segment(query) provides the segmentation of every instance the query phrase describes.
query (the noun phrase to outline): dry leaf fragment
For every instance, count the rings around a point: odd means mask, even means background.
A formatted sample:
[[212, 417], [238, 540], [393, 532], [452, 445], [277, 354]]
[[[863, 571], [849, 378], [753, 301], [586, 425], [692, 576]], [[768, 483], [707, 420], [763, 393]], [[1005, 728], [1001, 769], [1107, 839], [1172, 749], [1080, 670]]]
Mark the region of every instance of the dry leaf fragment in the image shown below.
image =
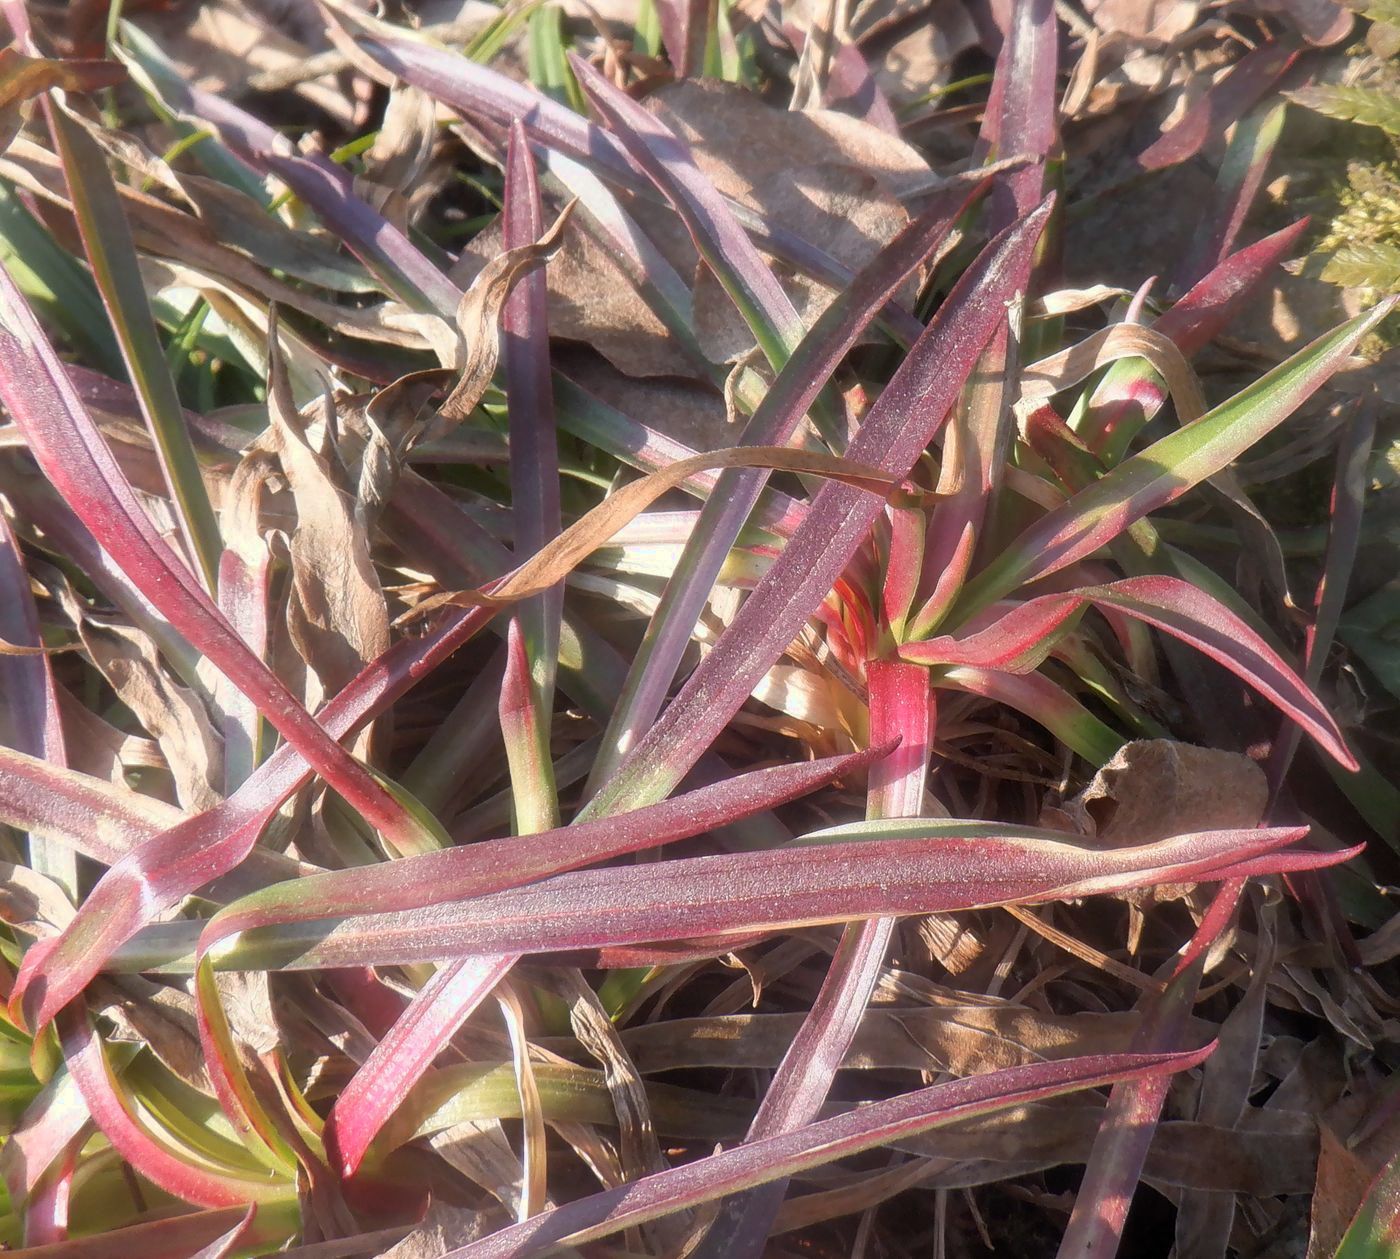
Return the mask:
[[297, 506], [297, 523], [290, 540], [293, 592], [287, 613], [294, 645], [320, 683], [320, 693], [309, 697], [314, 704], [346, 685], [362, 667], [389, 647], [388, 609], [370, 557], [369, 516], [348, 480], [333, 440], [334, 404], [328, 397], [304, 415], [291, 406], [286, 390], [275, 386], [269, 392], [275, 448]]
[[1080, 795], [1063, 806], [1084, 833], [1120, 845], [1148, 844], [1169, 836], [1216, 829], [1243, 828], [1257, 826], [1267, 802], [1267, 782], [1259, 766], [1242, 754], [1162, 739], [1127, 742]]
[[1189, 31], [1196, 22], [1201, 6], [1196, 0], [1086, 0], [1085, 7], [1097, 28], [1107, 34], [1156, 43], [1168, 43]]
[[500, 320], [504, 305], [518, 282], [553, 257], [558, 248], [575, 203], [568, 202], [542, 237], [532, 244], [504, 251], [483, 268], [463, 295], [455, 316], [463, 344], [464, 361], [460, 365], [461, 377], [439, 411], [441, 418], [450, 423], [460, 422], [469, 415], [485, 392], [495, 372], [500, 352]]
[[[872, 173], [852, 166], [824, 163], [815, 166], [791, 167], [765, 176], [741, 198], [760, 208], [798, 236], [821, 244], [822, 249], [855, 272], [860, 269], [909, 223], [909, 215], [896, 198]], [[694, 308], [696, 329], [702, 349], [713, 362], [737, 362], [754, 348], [754, 338], [738, 311], [709, 268], [700, 269], [695, 287]], [[834, 291], [774, 261], [774, 270], [806, 327], [810, 327], [835, 297]], [[919, 283], [914, 277], [895, 297], [906, 305], [912, 304]]]

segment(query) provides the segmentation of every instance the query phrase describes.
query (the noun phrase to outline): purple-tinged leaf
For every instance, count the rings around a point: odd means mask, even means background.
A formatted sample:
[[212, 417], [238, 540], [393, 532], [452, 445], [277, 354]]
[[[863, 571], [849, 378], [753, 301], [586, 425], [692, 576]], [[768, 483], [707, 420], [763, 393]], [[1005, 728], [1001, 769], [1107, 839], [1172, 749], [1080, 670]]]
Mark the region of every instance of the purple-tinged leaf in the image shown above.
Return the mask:
[[826, 844], [817, 862], [807, 845], [568, 873], [522, 887], [422, 908], [247, 927], [231, 940], [225, 934], [231, 924], [256, 921], [253, 912], [216, 919], [221, 940], [211, 954], [216, 966], [239, 969], [294, 969], [435, 962], [503, 953], [565, 953], [756, 932], [772, 932], [870, 917], [947, 912], [1012, 903], [1033, 904], [1170, 883], [1211, 881], [1262, 873], [1318, 868], [1348, 859], [1354, 852], [1275, 851], [1305, 835], [1304, 827], [1201, 832], [1138, 847], [1094, 851], [1055, 840], [986, 837], [921, 839], [919, 822], [880, 824], [907, 839]]
[[240, 1221], [220, 1236], [214, 1239], [191, 1255], [189, 1259], [227, 1259], [244, 1243], [252, 1229], [256, 1216], [256, 1208], [250, 1206]]
[[1389, 1259], [1400, 1247], [1400, 1154], [1393, 1156], [1375, 1177], [1349, 1225], [1336, 1252], [1335, 1259]]
[[12, 1253], [32, 1259], [110, 1259], [114, 1255], [132, 1255], [147, 1259], [192, 1259], [202, 1247], [227, 1234], [231, 1228], [236, 1228], [248, 1212], [241, 1206], [231, 1206], [151, 1219], [147, 1221], [78, 1237], [42, 1250], [24, 1249]]
[[[886, 916], [846, 925], [817, 997], [777, 1069], [745, 1138], [748, 1143], [792, 1130], [816, 1118], [861, 1023], [887, 955], [897, 920]], [[867, 663], [871, 744], [894, 743], [893, 751], [871, 766], [867, 791], [867, 818], [915, 818], [922, 814], [932, 735], [932, 697], [927, 669], [895, 660], [873, 660]], [[787, 1187], [786, 1181], [778, 1180], [726, 1204], [702, 1245], [695, 1252], [695, 1259], [754, 1259], [762, 1253]]]
[[[1071, 1217], [1055, 1259], [1114, 1259], [1126, 1219], [1170, 1084], [1170, 1077], [1158, 1076], [1115, 1083], [1094, 1141]], [[1201, 965], [1195, 965], [1173, 978], [1164, 992], [1148, 994], [1142, 1023], [1131, 1045], [1135, 1051], [1154, 1052], [1182, 1041], [1198, 987]]]
[[1011, 1068], [938, 1085], [889, 1099], [781, 1135], [746, 1144], [562, 1207], [449, 1253], [444, 1259], [521, 1259], [550, 1251], [563, 1239], [580, 1244], [732, 1192], [811, 1169], [949, 1123], [1116, 1081], [1190, 1069], [1207, 1058], [1212, 1047], [1180, 1054], [1105, 1055]]
[[[1309, 222], [1305, 218], [1241, 250], [1219, 264], [1155, 322], [1152, 328], [1175, 343], [1184, 356], [1191, 357], [1230, 324], [1272, 271], [1296, 249]], [[1083, 440], [1112, 466], [1121, 460], [1134, 436], [1158, 411], [1169, 396], [1163, 379], [1143, 361], [1123, 360], [1112, 365], [1093, 394], [1086, 413], [1076, 426]]]
[[677, 78], [682, 79], [700, 74], [704, 58], [710, 8], [706, 0], [656, 0], [655, 7], [663, 43]]
[[[46, 943], [30, 947], [21, 969], [20, 982], [33, 988], [26, 1001], [35, 1025], [45, 1024], [99, 972], [109, 955], [151, 919], [199, 887], [231, 871], [248, 857], [260, 834], [280, 805], [309, 779], [312, 770], [291, 743], [283, 743], [233, 795], [208, 812], [189, 819], [156, 836], [116, 864], [90, 893], [62, 938], [61, 954]], [[491, 621], [495, 609], [475, 608], [448, 615], [439, 627], [419, 640], [401, 640], [365, 669], [319, 712], [318, 718], [331, 738], [343, 738], [374, 717]]]
[[[604, 745], [590, 782], [600, 786], [655, 719], [667, 695], [712, 588], [769, 476], [765, 470], [723, 472], [715, 485], [640, 644], [622, 694], [604, 736]], [[921, 216], [902, 230], [825, 310], [791, 356], [753, 414], [740, 439], [743, 444], [782, 445], [789, 441], [807, 410], [870, 320], [923, 260], [936, 251], [966, 207], [988, 184], [982, 181], [943, 193]]]
[[[61, 846], [105, 865], [115, 865], [152, 837], [184, 820], [181, 810], [158, 799], [64, 767], [55, 762], [0, 748], [0, 821], [26, 831], [50, 844]], [[242, 866], [199, 890], [210, 899], [223, 901], [315, 869], [274, 851], [256, 850]]]
[[1356, 765], [1333, 718], [1281, 657], [1243, 620], [1208, 593], [1177, 577], [1143, 576], [1031, 599], [1018, 605], [984, 629], [960, 639], [948, 636], [900, 646], [900, 657], [927, 665], [949, 664], [1024, 673], [1037, 667], [1053, 645], [1053, 635], [1086, 603], [1102, 609], [1115, 610], [1173, 635], [1219, 662], [1281, 708], [1343, 765]]
[[136, 587], [238, 688], [254, 700], [272, 725], [376, 828], [389, 834], [413, 825], [387, 791], [310, 716], [276, 675], [246, 645], [183, 562], [174, 555], [144, 511], [8, 272], [0, 275], [0, 395], [46, 476], [110, 555], [120, 556], [121, 566]]
[[984, 119], [980, 142], [997, 157], [1027, 156], [1034, 162], [1005, 176], [994, 188], [989, 205], [988, 230], [1001, 231], [1033, 209], [1043, 196], [1045, 163], [1058, 139], [1056, 87], [1058, 32], [1053, 0], [1016, 0], [1010, 29], [998, 57], [995, 83]]
[[1138, 519], [1184, 495], [1191, 488], [1213, 476], [1292, 414], [1344, 364], [1362, 338], [1393, 308], [1396, 299], [1390, 299], [1318, 339], [1200, 419], [1172, 433], [1128, 459], [1029, 527], [966, 587], [960, 606], [966, 616], [1009, 594], [1021, 586], [1086, 557], [1121, 534]]
[[[562, 152], [595, 167], [609, 179], [630, 191], [650, 193], [651, 185], [617, 139], [536, 90], [456, 54], [402, 38], [381, 25], [373, 35], [357, 35], [356, 44], [386, 70], [469, 117], [483, 117], [503, 127], [519, 118], [534, 144]], [[763, 249], [839, 292], [852, 281], [852, 271], [821, 249], [805, 241], [742, 204], [729, 201], [729, 211]], [[894, 335], [909, 344], [918, 337], [921, 325], [909, 312], [891, 306], [882, 316]]]
[[1139, 154], [1136, 165], [1143, 171], [1154, 171], [1180, 164], [1195, 156], [1212, 139], [1221, 135], [1270, 91], [1299, 55], [1298, 50], [1285, 43], [1275, 41], [1264, 43], [1247, 52], [1221, 79], [1210, 87], [1187, 111], [1180, 120]]
[[104, 596], [153, 641], [179, 678], [198, 694], [203, 688], [198, 673], [199, 654], [182, 636], [131, 580], [45, 480], [37, 476], [5, 478], [4, 491], [19, 520], [38, 534], [42, 546], [78, 567]]
[[296, 1194], [293, 1182], [270, 1177], [257, 1180], [231, 1172], [218, 1172], [176, 1156], [142, 1126], [112, 1074], [99, 1037], [84, 1006], [74, 1004], [60, 1015], [62, 1048], [66, 1065], [81, 1091], [94, 1120], [121, 1157], [154, 1184], [186, 1202], [208, 1207], [224, 1207], [288, 1199]]
[[49, 129], [62, 164], [74, 217], [94, 277], [131, 378], [182, 536], [206, 590], [215, 592], [222, 544], [220, 533], [151, 310], [136, 248], [103, 151], [79, 122], [60, 105], [46, 104]]
[[[1303, 676], [1307, 687], [1317, 689], [1340, 622], [1361, 538], [1362, 517], [1369, 478], [1368, 466], [1377, 426], [1378, 399], [1373, 398], [1359, 400], [1356, 411], [1343, 432], [1338, 448], [1327, 549], [1319, 582], [1314, 598], [1315, 618], [1306, 633]], [[1287, 722], [1275, 738], [1265, 765], [1271, 788], [1271, 802], [1266, 817], [1272, 814], [1297, 747], [1301, 730], [1294, 722]]]
[[545, 831], [559, 826], [559, 812], [550, 745], [551, 726], [549, 709], [544, 706], [532, 675], [531, 660], [520, 621], [517, 617], [510, 620], [507, 637], [506, 664], [498, 698], [499, 727], [505, 745], [511, 785], [513, 811], [516, 832], [531, 833]]
[[1236, 126], [1219, 169], [1211, 211], [1198, 229], [1196, 236], [1177, 273], [1177, 288], [1188, 288], [1222, 264], [1230, 254], [1261, 187], [1283, 127], [1287, 104], [1279, 102], [1264, 103], [1245, 115]]
[[[876, 81], [859, 46], [847, 40], [840, 40], [834, 50], [829, 70], [825, 101], [826, 106], [855, 116], [888, 135], [898, 139], [903, 139], [899, 123], [887, 97]], [[794, 28], [789, 25], [784, 28], [790, 31]]]
[[[562, 527], [559, 488], [558, 449], [549, 361], [547, 284], [543, 272], [536, 271], [519, 281], [503, 308], [501, 332], [510, 432], [511, 513], [516, 561], [522, 563], [557, 537]], [[508, 756], [520, 830], [543, 830], [558, 824], [558, 808], [550, 752], [553, 701], [560, 645], [564, 589], [562, 583], [525, 601], [516, 610], [508, 635], [507, 687], [501, 691], [500, 718]], [[543, 212], [534, 166], [521, 124], [512, 124], [507, 155], [503, 217], [504, 244], [507, 249], [529, 247], [544, 233]]]
[[385, 1034], [336, 1099], [325, 1133], [327, 1152], [342, 1176], [354, 1176], [371, 1141], [456, 1031], [510, 969], [516, 959], [508, 956], [487, 956], [450, 964], [440, 969], [419, 992], [389, 1032]]
[[[879, 496], [828, 483], [818, 493], [804, 523], [683, 689], [587, 809], [589, 817], [664, 797], [715, 738], [831, 590], [884, 506]], [[871, 410], [850, 445], [849, 456], [903, 479], [941, 426], [980, 353], [1005, 318], [1006, 303], [1025, 289], [1035, 246], [1050, 210], [1050, 202], [993, 241], [962, 277]]]
[[942, 671], [940, 686], [966, 691], [1015, 709], [1051, 732], [1059, 741], [1096, 767], [1106, 764], [1125, 742], [1125, 738], [1107, 726], [1053, 680], [1039, 673], [1020, 675], [965, 666], [956, 666]]
[[283, 136], [247, 112], [213, 94], [193, 87], [155, 56], [145, 53], [146, 41], [137, 38], [116, 52], [144, 70], [167, 109], [194, 127], [212, 126], [235, 154], [261, 172], [272, 173], [318, 214], [331, 232], [340, 238], [390, 290], [414, 308], [452, 318], [462, 292], [406, 238], [366, 203], [353, 195], [351, 177], [323, 156], [302, 154]]
[[[23, 558], [7, 518], [0, 512], [0, 640], [6, 646], [32, 650], [32, 654], [0, 653], [0, 743], [62, 769], [67, 763], [56, 690], [48, 655], [44, 652], [39, 623]], [[55, 879], [75, 902], [78, 897], [77, 868], [73, 850], [52, 842], [42, 834], [31, 832], [29, 839], [29, 860], [34, 869]], [[0, 783], [0, 795], [9, 784]]]
[[486, 841], [368, 867], [333, 872], [311, 879], [266, 888], [213, 917], [203, 931], [203, 949], [211, 949], [232, 934], [265, 924], [313, 921], [370, 910], [377, 911], [412, 910], [471, 898], [632, 852], [649, 849], [702, 833], [803, 796], [874, 761], [889, 749], [878, 747], [870, 751], [753, 771], [617, 817], [577, 823], [545, 832]]

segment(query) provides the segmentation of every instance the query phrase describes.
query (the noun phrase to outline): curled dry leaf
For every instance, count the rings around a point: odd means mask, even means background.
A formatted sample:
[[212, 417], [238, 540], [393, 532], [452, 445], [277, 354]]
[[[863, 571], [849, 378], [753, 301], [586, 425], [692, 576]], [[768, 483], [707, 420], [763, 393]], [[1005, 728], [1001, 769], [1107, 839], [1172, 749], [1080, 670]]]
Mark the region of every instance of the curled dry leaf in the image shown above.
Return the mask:
[[1145, 843], [1185, 831], [1255, 826], [1260, 820], [1269, 796], [1264, 774], [1257, 764], [1241, 754], [1162, 739], [1127, 742], [1112, 760], [1101, 768], [1083, 792], [1063, 807], [1081, 832], [1117, 845]]
[[1289, 24], [1311, 44], [1323, 46], [1335, 45], [1348, 37], [1354, 24], [1353, 8], [1330, 0], [1248, 0], [1237, 7], [1280, 17]]
[[364, 169], [355, 181], [355, 192], [403, 232], [407, 230], [413, 209], [422, 210], [425, 199], [434, 189], [421, 178], [431, 159], [436, 133], [436, 108], [431, 98], [415, 87], [397, 84], [391, 91], [383, 120], [365, 161]]
[[[361, 486], [351, 486], [335, 444], [335, 405], [329, 396], [300, 413], [292, 404], [285, 374], [275, 361], [270, 392], [271, 441], [287, 478], [296, 505], [297, 522], [289, 543], [294, 591], [288, 607], [288, 624], [295, 647], [320, 684], [308, 699], [313, 704], [341, 689], [367, 663], [389, 647], [389, 612], [371, 558], [368, 531], [371, 523]], [[365, 466], [369, 483], [393, 481], [392, 461], [370, 459]], [[373, 493], [381, 502], [386, 487], [381, 484]], [[381, 435], [377, 448], [388, 450]], [[275, 325], [271, 345], [277, 345]]]
[[440, 409], [441, 419], [452, 424], [462, 421], [471, 413], [491, 383], [500, 357], [500, 322], [503, 309], [517, 282], [543, 265], [558, 249], [574, 206], [572, 202], [564, 207], [548, 230], [537, 242], [504, 251], [483, 268], [463, 295], [456, 313], [457, 326], [462, 340], [461, 361], [454, 364], [461, 372], [458, 382]]
[[1188, 32], [1197, 20], [1202, 5], [1196, 0], [1086, 0], [1085, 7], [1097, 28], [1109, 35], [1119, 35], [1131, 40], [1167, 44]]

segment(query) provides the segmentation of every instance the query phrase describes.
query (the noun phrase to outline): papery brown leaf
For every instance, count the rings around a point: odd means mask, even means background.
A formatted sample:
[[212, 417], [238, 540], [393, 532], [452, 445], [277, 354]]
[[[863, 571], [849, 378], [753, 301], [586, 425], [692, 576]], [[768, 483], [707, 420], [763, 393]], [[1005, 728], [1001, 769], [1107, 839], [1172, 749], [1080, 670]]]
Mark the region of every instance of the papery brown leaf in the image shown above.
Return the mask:
[[423, 179], [437, 134], [435, 105], [430, 97], [414, 87], [401, 84], [392, 88], [383, 118], [373, 144], [366, 155], [363, 169], [355, 181], [355, 192], [401, 231], [408, 231], [412, 208], [423, 209], [433, 187]]
[[181, 807], [198, 811], [213, 806], [222, 796], [222, 748], [202, 697], [173, 678], [151, 638], [136, 627], [86, 611], [77, 596], [66, 585], [58, 593], [75, 625], [87, 656], [160, 747], [165, 764], [174, 778]]
[[619, 489], [512, 572], [487, 589], [446, 594], [424, 601], [409, 614], [415, 618], [441, 606], [504, 606], [549, 589], [619, 530], [664, 494], [677, 487], [697, 471], [728, 467], [768, 467], [815, 474], [885, 496], [895, 490], [895, 483], [881, 471], [842, 458], [779, 447], [753, 446], [721, 449], [677, 461]]
[[1162, 739], [1131, 741], [1097, 772], [1092, 782], [1076, 797], [1062, 806], [1079, 821], [1084, 832], [1115, 844], [1146, 843], [1183, 831], [1254, 826], [1259, 822], [1269, 797], [1264, 773], [1252, 759], [1237, 753]]
[[294, 644], [319, 685], [308, 688], [307, 700], [314, 709], [321, 699], [340, 690], [369, 661], [387, 649], [390, 639], [387, 607], [371, 559], [369, 531], [372, 522], [356, 489], [350, 486], [334, 444], [334, 400], [327, 396], [300, 413], [294, 405], [278, 346], [275, 320], [268, 337], [271, 360], [269, 398], [270, 428], [267, 441], [275, 450], [296, 503], [297, 521], [290, 543], [293, 590], [288, 609], [288, 624]]
[[59, 60], [25, 55], [13, 45], [0, 49], [0, 152], [7, 148], [22, 124], [21, 106], [30, 99], [54, 88], [75, 92], [87, 92], [124, 82], [126, 71], [115, 62], [100, 60]]
[[[804, 238], [821, 241], [825, 250], [855, 272], [862, 268], [909, 223], [909, 216], [896, 197], [867, 168], [827, 162], [810, 166], [792, 165], [765, 175], [747, 189], [732, 195], [772, 216]], [[694, 308], [697, 334], [704, 352], [715, 362], [734, 363], [753, 350], [754, 338], [722, 287], [708, 269], [700, 269], [695, 283]], [[775, 271], [806, 326], [810, 327], [835, 297], [833, 291], [775, 262]], [[918, 287], [917, 278], [906, 284], [896, 299], [911, 306]]]
[[499, 330], [501, 313], [516, 283], [545, 263], [558, 249], [574, 205], [570, 202], [559, 214], [552, 225], [536, 243], [506, 250], [486, 265], [464, 294], [456, 312], [457, 325], [464, 344], [464, 353], [459, 380], [440, 409], [441, 418], [450, 423], [461, 422], [471, 413], [489, 385], [499, 360], [500, 349]]

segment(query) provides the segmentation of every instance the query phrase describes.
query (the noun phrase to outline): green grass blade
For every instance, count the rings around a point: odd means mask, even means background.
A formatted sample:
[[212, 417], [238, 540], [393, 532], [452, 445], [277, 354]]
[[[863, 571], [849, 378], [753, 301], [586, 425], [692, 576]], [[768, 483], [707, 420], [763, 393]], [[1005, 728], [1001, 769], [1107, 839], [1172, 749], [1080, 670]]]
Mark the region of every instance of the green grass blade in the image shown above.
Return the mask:
[[205, 486], [143, 282], [135, 247], [103, 152], [77, 121], [56, 105], [49, 110], [50, 125], [63, 165], [75, 216], [91, 267], [141, 406], [187, 546], [208, 590], [216, 589], [219, 558], [223, 548], [218, 523]]

